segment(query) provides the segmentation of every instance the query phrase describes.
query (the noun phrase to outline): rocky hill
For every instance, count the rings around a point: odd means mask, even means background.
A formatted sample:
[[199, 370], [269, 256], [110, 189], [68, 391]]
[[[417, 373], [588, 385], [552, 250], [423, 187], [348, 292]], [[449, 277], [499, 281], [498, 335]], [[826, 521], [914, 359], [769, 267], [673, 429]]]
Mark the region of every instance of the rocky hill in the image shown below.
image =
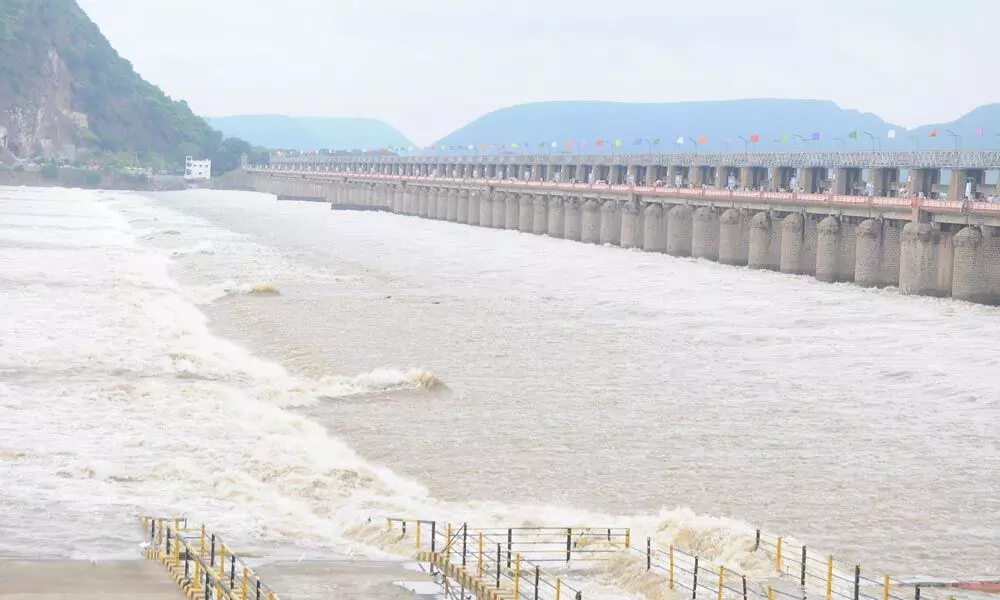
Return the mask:
[[225, 134], [242, 138], [254, 144], [270, 148], [305, 150], [331, 149], [335, 150], [368, 149], [407, 147], [413, 145], [401, 132], [384, 122], [376, 119], [354, 118], [294, 117], [281, 115], [241, 115], [209, 118], [208, 122]]
[[170, 99], [157, 87], [143, 80], [128, 62], [115, 51], [96, 26], [74, 0], [0, 0], [0, 144], [18, 156], [73, 156], [80, 147], [109, 151], [131, 150], [155, 153], [174, 160], [187, 155], [212, 155], [222, 143], [222, 135], [193, 113], [184, 102]]

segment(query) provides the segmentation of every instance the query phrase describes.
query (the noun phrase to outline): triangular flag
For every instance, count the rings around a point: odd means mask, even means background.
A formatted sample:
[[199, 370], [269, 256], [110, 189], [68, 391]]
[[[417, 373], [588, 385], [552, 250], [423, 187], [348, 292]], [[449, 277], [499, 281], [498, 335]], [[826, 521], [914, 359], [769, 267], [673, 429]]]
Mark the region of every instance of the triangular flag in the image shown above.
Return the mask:
[[820, 139], [820, 133], [818, 132], [813, 132], [811, 136], [811, 139], [815, 141], [821, 140]]
[[539, 148], [543, 148], [546, 147], [546, 143], [544, 142], [540, 142], [539, 144]]
[[573, 140], [567, 140], [566, 143], [566, 147], [573, 147], [574, 143]]
[[582, 140], [579, 145], [582, 147], [586, 147], [587, 146], [587, 142], [586, 140]]
[[758, 143], [759, 141], [759, 134], [754, 133], [756, 134], [751, 134], [750, 138], [750, 142], [753, 143]]
[[660, 143], [660, 138], [657, 137], [652, 141], [653, 145], [659, 145]]
[[515, 149], [518, 148], [518, 144], [516, 143], [512, 143], [511, 146], [511, 148]]
[[975, 131], [975, 135], [978, 137], [982, 137], [984, 134], [984, 130], [982, 127], [978, 127]]
[[559, 144], [555, 141], [551, 142], [551, 148], [556, 148], [558, 145]]
[[598, 147], [603, 147], [604, 145], [604, 140], [602, 139], [598, 139], [595, 145]]
[[680, 145], [684, 144], [684, 138], [682, 135], [680, 138], [679, 136], [675, 142], [676, 144], [680, 144]]
[[620, 139], [616, 139], [614, 143], [615, 147], [619, 147], [623, 144], [622, 143]]
[[932, 129], [929, 135], [929, 137], [937, 137], [937, 129], [935, 128], [936, 129]]
[[851, 139], [857, 139], [858, 137], [858, 132], [855, 130], [849, 132], [848, 137]]
[[781, 141], [783, 143], [785, 143], [789, 141], [789, 137], [787, 134], [782, 136]]
[[896, 129], [892, 129], [887, 132], [887, 138], [891, 139], [895, 139], [896, 137]]
[[641, 138], [639, 138], [635, 140], [633, 145], [640, 145], [643, 143], [643, 139]]
[[703, 135], [698, 138], [698, 143], [701, 144], [706, 144], [708, 141], [708, 137], [704, 135]]

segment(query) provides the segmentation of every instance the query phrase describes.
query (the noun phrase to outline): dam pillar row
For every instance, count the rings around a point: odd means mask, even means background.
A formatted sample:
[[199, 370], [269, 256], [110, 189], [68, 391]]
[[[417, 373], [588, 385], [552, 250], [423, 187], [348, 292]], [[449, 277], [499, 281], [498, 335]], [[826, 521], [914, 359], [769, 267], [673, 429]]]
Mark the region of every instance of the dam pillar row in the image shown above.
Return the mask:
[[518, 231], [526, 233], [532, 233], [534, 226], [534, 199], [531, 193], [519, 193], [518, 224]]
[[620, 182], [620, 166], [613, 164], [609, 164], [608, 169], [607, 180], [610, 185], [618, 185]]
[[[667, 167], [667, 178], [666, 185], [669, 187], [682, 187], [684, 183], [683, 179], [683, 175], [678, 166], [671, 165]], [[680, 174], [681, 178], [677, 179]]]
[[510, 230], [518, 230], [519, 224], [520, 223], [519, 214], [520, 207], [518, 194], [510, 192], [506, 194], [505, 213], [505, 219], [504, 228]]
[[753, 169], [750, 167], [741, 167], [739, 171], [739, 184], [741, 188], [749, 190], [753, 188]]
[[636, 165], [629, 165], [626, 170], [626, 179], [625, 184], [632, 186], [637, 185], [639, 181], [638, 176], [638, 170]]
[[812, 167], [802, 167], [797, 169], [796, 177], [797, 181], [797, 190], [792, 191], [801, 191], [805, 193], [813, 193], [815, 184], [815, 169]]
[[397, 214], [403, 214], [405, 209], [404, 193], [404, 189], [402, 185], [395, 185], [393, 191], [393, 212]]
[[486, 191], [480, 193], [480, 207], [479, 226], [491, 228], [493, 225], [493, 198], [496, 192], [491, 193]]
[[952, 290], [952, 298], [992, 305], [1000, 304], [1000, 228], [989, 226], [980, 227], [970, 226], [962, 229], [954, 237], [954, 260]]
[[845, 219], [830, 215], [821, 220], [817, 226], [817, 242], [815, 276], [818, 280], [827, 282], [848, 281], [853, 281], [855, 277], [856, 253], [857, 244], [854, 229]]
[[564, 239], [579, 241], [581, 240], [581, 209], [580, 205], [581, 201], [580, 197], [566, 196], [564, 204]]
[[601, 224], [601, 214], [599, 202], [596, 198], [585, 198], [582, 203], [581, 228], [581, 242], [596, 244], [600, 242]]
[[456, 188], [453, 188], [448, 191], [448, 204], [446, 218], [449, 222], [458, 222], [459, 204], [459, 196], [460, 190]]
[[671, 208], [667, 214], [666, 239], [666, 252], [673, 256], [684, 257], [691, 256], [691, 247], [693, 228], [693, 210], [690, 206], [682, 205], [676, 205]]
[[952, 169], [950, 182], [948, 188], [948, 201], [959, 202], [965, 200], [966, 184], [966, 180], [969, 175], [968, 169]]
[[720, 167], [715, 167], [714, 180], [714, 187], [718, 189], [727, 189], [729, 181], [729, 167]]
[[614, 200], [606, 200], [601, 203], [600, 210], [600, 229], [599, 242], [602, 244], [608, 244], [619, 245], [621, 240], [621, 212], [619, 209], [618, 202]]
[[638, 235], [640, 232], [638, 215], [641, 208], [639, 201], [632, 199], [624, 203], [620, 208], [620, 218], [621, 224], [619, 245], [623, 248], [641, 248], [641, 241]]
[[[913, 295], [924, 295], [941, 297], [951, 295], [952, 275], [954, 249], [952, 236], [941, 231], [938, 225], [929, 223], [909, 222], [903, 228], [901, 239], [899, 289], [901, 293]], [[961, 243], [969, 243], [967, 239]]]
[[757, 213], [752, 217], [750, 225], [750, 236], [748, 246], [748, 266], [752, 268], [779, 271], [781, 261], [782, 231], [780, 222], [771, 211], [762, 211]]
[[648, 252], [664, 252], [666, 248], [666, 229], [664, 225], [663, 206], [658, 203], [649, 203], [643, 212], [643, 249]]
[[715, 209], [708, 207], [700, 207], [692, 214], [692, 225], [691, 256], [695, 258], [702, 258], [714, 261], [718, 261], [719, 251], [719, 238], [720, 226], [718, 214]]
[[508, 194], [504, 192], [495, 191], [492, 196], [491, 202], [492, 208], [492, 228], [503, 229], [506, 227], [506, 206]]
[[554, 238], [563, 238], [565, 234], [565, 207], [566, 197], [557, 195], [548, 197], [548, 206], [547, 235]]
[[548, 229], [548, 198], [543, 194], [534, 194], [532, 200], [532, 232], [537, 235], [543, 235], [547, 233]]
[[469, 198], [470, 194], [468, 189], [457, 190], [456, 223], [469, 224], [469, 205], [470, 203]]
[[729, 209], [720, 214], [719, 223], [718, 262], [729, 265], [744, 266], [748, 265], [750, 226], [751, 215], [748, 211], [737, 209]]
[[427, 187], [420, 188], [419, 207], [418, 217], [428, 218], [429, 214], [429, 208], [431, 189]]
[[689, 168], [689, 178], [692, 188], [701, 188], [704, 184], [704, 169], [700, 166], [693, 166]]

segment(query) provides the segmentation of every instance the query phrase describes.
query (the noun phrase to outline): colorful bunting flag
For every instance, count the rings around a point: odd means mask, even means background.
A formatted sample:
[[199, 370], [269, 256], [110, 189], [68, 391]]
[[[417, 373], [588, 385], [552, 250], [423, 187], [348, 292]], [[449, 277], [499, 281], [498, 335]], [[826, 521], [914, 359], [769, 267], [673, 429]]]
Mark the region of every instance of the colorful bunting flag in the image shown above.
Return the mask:
[[754, 133], [750, 135], [750, 142], [753, 143], [758, 143], [759, 141], [759, 134]]
[[616, 139], [614, 143], [615, 147], [621, 147], [622, 143], [623, 142], [619, 139]]
[[553, 148], [557, 148], [558, 144], [556, 141], [552, 141], [554, 142], [551, 142], [551, 147]]
[[598, 139], [596, 142], [596, 147], [603, 147], [604, 145], [604, 140], [602, 139]]
[[979, 127], [975, 129], [975, 135], [978, 137], [982, 137], [984, 134], [984, 129], [981, 127]]
[[892, 129], [887, 132], [887, 138], [890, 139], [895, 139], [896, 137], [896, 129]]
[[684, 138], [685, 137], [681, 136], [677, 138], [675, 142], [676, 144], [683, 145], [684, 143]]
[[566, 147], [570, 148], [573, 147], [574, 143], [573, 140], [567, 140], [566, 143]]
[[782, 143], [786, 143], [789, 142], [789, 137], [787, 134], [782, 136], [781, 141]]
[[935, 128], [930, 131], [929, 137], [937, 137], [937, 129]]
[[812, 141], [816, 141], [820, 140], [820, 133], [818, 132], [813, 132], [811, 136]]
[[708, 141], [708, 137], [705, 135], [701, 135], [698, 139], [698, 143], [701, 144], [706, 144]]
[[637, 138], [634, 142], [634, 144], [632, 144], [637, 146], [642, 144], [643, 143], [643, 139], [641, 138]]
[[660, 138], [658, 137], [652, 141], [653, 146], [654, 145], [659, 145], [660, 143]]
[[858, 137], [858, 132], [855, 130], [849, 132], [848, 137], [851, 139], [857, 139]]

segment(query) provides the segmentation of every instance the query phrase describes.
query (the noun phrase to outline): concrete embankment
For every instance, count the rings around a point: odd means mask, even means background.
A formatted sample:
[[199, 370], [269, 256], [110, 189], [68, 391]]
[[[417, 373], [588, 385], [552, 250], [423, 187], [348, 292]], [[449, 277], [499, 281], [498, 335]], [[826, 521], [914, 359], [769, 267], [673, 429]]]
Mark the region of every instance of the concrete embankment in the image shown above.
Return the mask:
[[0, 559], [0, 600], [63, 600], [69, 598], [76, 600], [107, 600], [111, 599], [132, 600], [139, 597], [145, 600], [186, 600], [184, 593], [160, 566], [148, 560], [100, 561], [73, 561]]

